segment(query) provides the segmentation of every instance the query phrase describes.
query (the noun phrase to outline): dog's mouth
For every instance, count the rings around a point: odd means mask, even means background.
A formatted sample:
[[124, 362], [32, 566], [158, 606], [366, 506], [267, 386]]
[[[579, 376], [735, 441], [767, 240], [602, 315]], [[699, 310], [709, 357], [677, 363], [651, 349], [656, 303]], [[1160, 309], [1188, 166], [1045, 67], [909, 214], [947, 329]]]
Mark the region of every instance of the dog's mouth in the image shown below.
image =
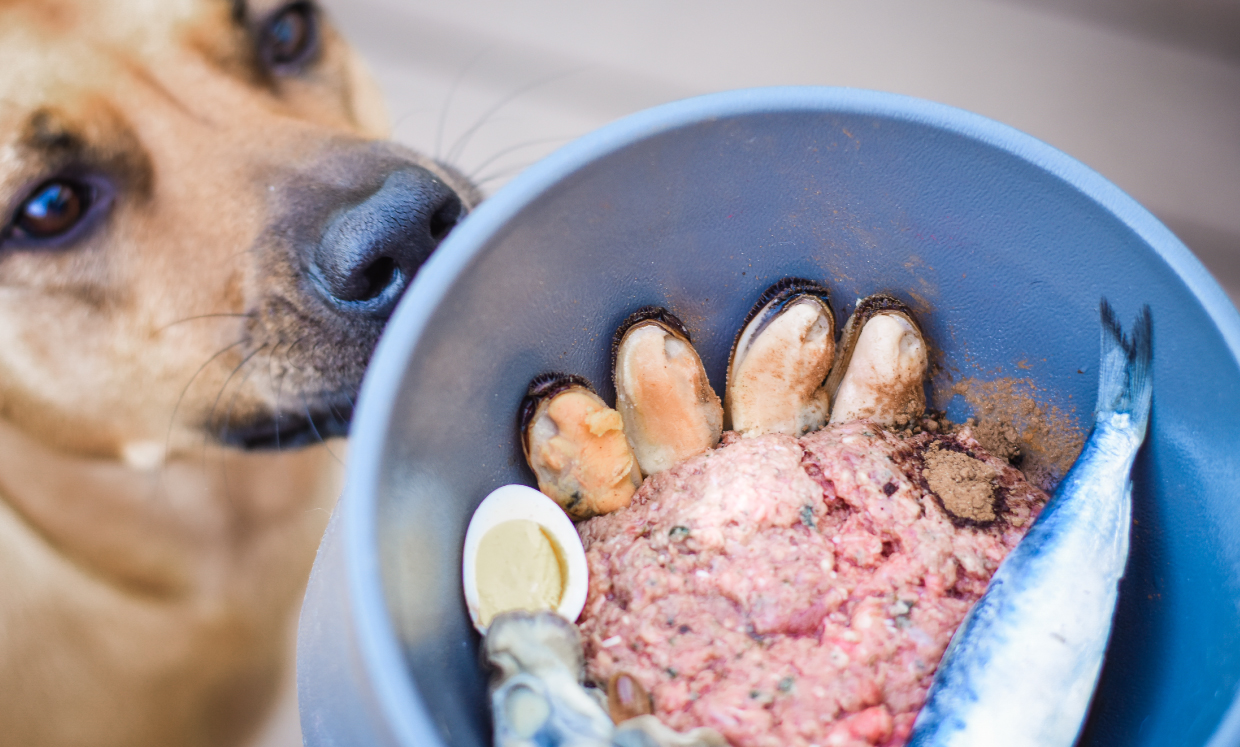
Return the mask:
[[299, 411], [282, 411], [267, 413], [239, 423], [231, 423], [217, 430], [217, 437], [223, 444], [247, 450], [292, 449], [317, 444], [330, 438], [347, 436], [354, 409], [351, 402], [321, 402], [306, 407]]

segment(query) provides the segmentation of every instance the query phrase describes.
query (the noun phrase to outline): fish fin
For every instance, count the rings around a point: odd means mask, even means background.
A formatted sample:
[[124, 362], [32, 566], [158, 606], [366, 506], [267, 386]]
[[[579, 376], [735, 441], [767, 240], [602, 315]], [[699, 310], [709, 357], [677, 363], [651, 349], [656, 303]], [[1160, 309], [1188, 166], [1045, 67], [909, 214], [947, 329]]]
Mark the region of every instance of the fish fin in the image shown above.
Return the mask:
[[1110, 304], [1103, 298], [1100, 304], [1102, 326], [1101, 337], [1101, 360], [1096, 408], [1099, 415], [1110, 413], [1128, 413], [1137, 427], [1144, 431], [1148, 419], [1152, 390], [1152, 321], [1149, 305], [1143, 306], [1134, 323], [1130, 336], [1126, 336]]

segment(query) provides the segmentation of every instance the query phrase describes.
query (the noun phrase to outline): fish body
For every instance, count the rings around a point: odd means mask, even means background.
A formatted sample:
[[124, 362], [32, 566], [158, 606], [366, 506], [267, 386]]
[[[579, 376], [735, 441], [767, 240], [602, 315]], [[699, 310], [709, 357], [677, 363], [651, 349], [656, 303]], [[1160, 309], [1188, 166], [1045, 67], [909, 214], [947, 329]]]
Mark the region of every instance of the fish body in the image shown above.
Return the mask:
[[1128, 553], [1131, 506], [1131, 468], [1146, 433], [1151, 397], [1151, 324], [1148, 306], [1138, 317], [1131, 338], [1126, 338], [1105, 300], [1102, 304], [1102, 359], [1095, 426], [1081, 454], [1030, 531], [995, 572], [986, 591], [955, 634], [943, 658], [909, 741], [910, 747], [1070, 747], [1079, 735], [1101, 668]]

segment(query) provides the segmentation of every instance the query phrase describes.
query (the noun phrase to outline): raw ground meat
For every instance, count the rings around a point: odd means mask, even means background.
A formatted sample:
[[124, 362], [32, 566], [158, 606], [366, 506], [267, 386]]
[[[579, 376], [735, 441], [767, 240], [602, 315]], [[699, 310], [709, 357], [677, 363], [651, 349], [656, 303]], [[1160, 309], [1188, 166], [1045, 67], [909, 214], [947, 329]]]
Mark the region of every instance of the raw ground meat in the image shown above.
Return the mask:
[[[628, 508], [580, 524], [590, 570], [589, 595], [580, 621], [591, 678], [604, 683], [615, 671], [627, 671], [652, 693], [657, 715], [672, 728], [714, 727], [736, 747], [903, 745], [949, 639], [1006, 554], [1017, 544], [1047, 498], [1014, 468], [984, 452], [967, 428], [950, 435], [923, 433], [905, 438], [862, 421], [828, 428], [799, 439], [774, 434], [745, 440], [728, 433], [720, 447], [646, 480]], [[993, 480], [995, 521], [983, 522], [952, 516], [926, 482], [926, 450], [974, 456], [994, 470], [972, 470]]]

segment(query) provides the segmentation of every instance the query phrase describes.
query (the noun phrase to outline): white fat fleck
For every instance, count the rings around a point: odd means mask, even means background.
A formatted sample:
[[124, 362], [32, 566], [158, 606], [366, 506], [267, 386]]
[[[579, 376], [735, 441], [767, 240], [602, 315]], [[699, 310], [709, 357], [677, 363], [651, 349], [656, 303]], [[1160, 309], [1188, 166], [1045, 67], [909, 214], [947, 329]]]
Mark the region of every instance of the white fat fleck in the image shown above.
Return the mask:
[[122, 459], [129, 466], [135, 469], [145, 471], [153, 471], [163, 466], [166, 454], [163, 442], [151, 440], [140, 440], [126, 443], [122, 448]]
[[604, 648], [610, 648], [621, 644], [623, 640], [619, 635], [615, 635], [601, 642], [600, 646]]

